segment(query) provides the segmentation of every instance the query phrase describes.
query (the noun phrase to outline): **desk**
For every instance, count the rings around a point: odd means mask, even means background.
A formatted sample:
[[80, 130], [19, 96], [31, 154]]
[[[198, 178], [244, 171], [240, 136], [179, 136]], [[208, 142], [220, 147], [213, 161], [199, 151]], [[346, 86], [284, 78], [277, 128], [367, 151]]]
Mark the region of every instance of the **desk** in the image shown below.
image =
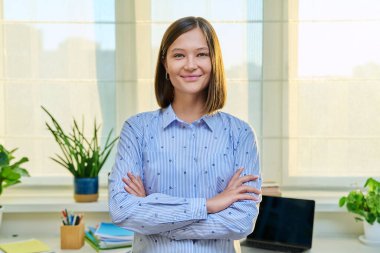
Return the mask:
[[[305, 253], [324, 253], [328, 252], [341, 253], [380, 253], [380, 247], [370, 247], [359, 242], [357, 238], [353, 237], [346, 237], [342, 238], [334, 237], [319, 237], [313, 239], [313, 248]], [[23, 240], [34, 238], [42, 241], [49, 245], [56, 253], [92, 253], [96, 252], [86, 243], [80, 250], [60, 250], [60, 239], [59, 234], [27, 236], [23, 235], [19, 235], [18, 237], [13, 237], [10, 235], [5, 235], [1, 234], [0, 239], [0, 243], [7, 242]], [[252, 248], [242, 247], [241, 252], [244, 253], [269, 253], [273, 251], [270, 251]]]

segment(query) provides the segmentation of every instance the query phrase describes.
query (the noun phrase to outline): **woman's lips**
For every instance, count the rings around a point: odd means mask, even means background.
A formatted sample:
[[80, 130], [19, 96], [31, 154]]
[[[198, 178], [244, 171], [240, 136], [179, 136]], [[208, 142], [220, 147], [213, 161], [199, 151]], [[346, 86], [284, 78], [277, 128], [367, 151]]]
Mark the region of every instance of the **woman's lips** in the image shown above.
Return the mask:
[[189, 82], [193, 81], [197, 81], [201, 76], [202, 75], [187, 75], [185, 76], [181, 76], [185, 81], [189, 81]]

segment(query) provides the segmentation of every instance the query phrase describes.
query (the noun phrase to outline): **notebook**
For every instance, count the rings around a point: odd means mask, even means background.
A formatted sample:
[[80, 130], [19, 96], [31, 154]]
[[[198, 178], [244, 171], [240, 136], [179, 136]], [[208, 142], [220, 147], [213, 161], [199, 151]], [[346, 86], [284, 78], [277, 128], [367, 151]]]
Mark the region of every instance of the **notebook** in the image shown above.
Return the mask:
[[45, 253], [52, 252], [52, 251], [48, 245], [43, 242], [39, 240], [34, 239], [30, 239], [30, 240], [19, 241], [7, 243], [4, 243], [0, 244], [0, 252], [11, 253]]
[[249, 247], [254, 247], [283, 252], [302, 252], [312, 248], [313, 227], [314, 223], [315, 201], [311, 200], [290, 198], [269, 196], [262, 196], [262, 201], [260, 205], [260, 212], [256, 222], [255, 229], [242, 244]]

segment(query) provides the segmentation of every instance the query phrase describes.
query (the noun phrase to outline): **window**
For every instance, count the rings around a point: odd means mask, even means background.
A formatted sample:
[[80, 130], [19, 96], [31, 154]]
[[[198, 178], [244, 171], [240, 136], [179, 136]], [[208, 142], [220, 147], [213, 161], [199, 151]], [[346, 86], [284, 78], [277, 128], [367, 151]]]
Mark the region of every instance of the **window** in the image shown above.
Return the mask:
[[29, 162], [25, 165], [31, 172], [30, 182], [43, 183], [71, 182], [72, 178], [68, 171], [56, 164], [49, 158], [60, 152], [58, 147], [44, 124], [48, 119], [40, 106], [44, 106], [61, 122], [65, 129], [69, 130], [74, 117], [81, 123], [83, 117], [89, 131], [95, 118], [102, 123], [102, 133], [107, 133], [111, 128], [115, 128], [116, 105], [115, 100], [115, 27], [114, 6], [113, 1], [91, 1], [59, 0], [49, 1], [35, 0], [31, 1], [23, 0], [5, 0], [0, 3], [2, 16], [0, 32], [2, 47], [0, 55], [2, 68], [0, 87], [0, 142], [5, 144], [9, 148], [19, 148], [15, 155], [29, 157]]
[[[225, 110], [253, 124], [261, 140], [262, 46], [262, 0], [210, 0], [185, 1], [167, 0], [116, 1], [104, 0], [0, 0], [0, 12], [2, 16], [0, 30], [0, 59], [2, 68], [0, 68], [0, 142], [11, 148], [18, 147], [17, 156], [28, 156], [31, 161], [25, 165], [30, 171], [32, 176], [28, 181], [32, 184], [69, 184], [73, 180], [69, 172], [48, 158], [61, 152], [43, 123], [48, 119], [39, 106], [44, 105], [62, 124], [65, 129], [69, 129], [74, 117], [80, 122], [84, 116], [86, 126], [91, 127], [95, 117], [101, 123], [104, 136], [113, 128], [118, 136], [124, 119], [138, 112], [157, 109], [154, 93], [153, 80], [158, 47], [164, 31], [173, 20], [185, 16], [203, 16], [212, 22], [219, 36], [223, 52], [228, 81], [228, 101]], [[106, 183], [106, 173], [110, 171], [113, 163], [112, 155], [102, 170], [101, 183]]]
[[284, 184], [311, 185], [349, 186], [354, 183], [362, 183], [364, 178], [380, 176], [380, 102], [380, 2], [375, 0], [358, 1], [352, 0], [290, 0], [289, 4], [288, 43], [288, 77], [287, 92], [284, 103], [286, 122], [285, 128], [288, 135], [283, 139], [286, 147], [284, 154], [285, 159]]

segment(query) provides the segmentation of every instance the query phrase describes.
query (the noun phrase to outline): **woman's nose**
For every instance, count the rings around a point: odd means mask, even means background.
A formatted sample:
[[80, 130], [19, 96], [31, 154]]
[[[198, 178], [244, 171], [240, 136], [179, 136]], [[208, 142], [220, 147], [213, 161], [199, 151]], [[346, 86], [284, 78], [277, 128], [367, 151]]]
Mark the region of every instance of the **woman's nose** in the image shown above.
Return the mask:
[[197, 63], [195, 58], [191, 56], [189, 56], [188, 58], [187, 56], [186, 66], [185, 64], [185, 69], [189, 71], [193, 71], [193, 70], [197, 69]]

